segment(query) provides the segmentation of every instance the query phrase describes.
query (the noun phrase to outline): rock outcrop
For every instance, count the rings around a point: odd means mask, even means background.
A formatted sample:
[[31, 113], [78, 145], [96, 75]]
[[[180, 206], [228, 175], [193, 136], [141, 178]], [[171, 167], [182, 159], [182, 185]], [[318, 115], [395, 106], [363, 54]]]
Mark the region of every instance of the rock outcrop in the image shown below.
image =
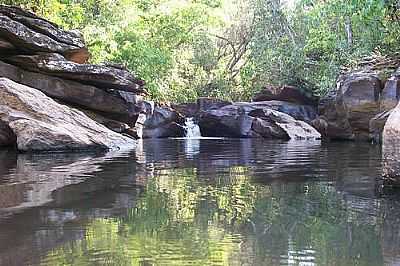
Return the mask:
[[[126, 120], [131, 112], [130, 105], [127, 101], [120, 96], [106, 91], [93, 86], [87, 85], [74, 81], [27, 71], [10, 64], [5, 63], [0, 61], [0, 76], [5, 77], [24, 85], [40, 90], [48, 96], [62, 101], [66, 103], [84, 107], [91, 110], [117, 115]], [[136, 113], [132, 113], [133, 117]]]
[[[184, 121], [184, 117], [180, 115], [177, 111], [172, 108], [168, 106], [162, 105], [157, 105], [152, 109], [148, 109], [146, 116], [142, 122], [142, 131], [141, 129], [142, 138], [158, 138], [177, 137], [181, 137], [185, 136], [185, 131], [183, 127]], [[149, 103], [150, 107], [152, 105]]]
[[400, 102], [392, 111], [384, 127], [382, 139], [382, 152], [384, 161], [383, 168], [383, 174], [386, 183], [393, 185], [400, 186], [400, 122]]
[[287, 114], [293, 117], [298, 120], [304, 121], [310, 123], [317, 118], [317, 110], [314, 106], [274, 100], [267, 101], [251, 102], [234, 102], [236, 103], [210, 98], [199, 98], [196, 103], [189, 103], [171, 106], [178, 112], [186, 117], [198, 117], [202, 112], [206, 112], [212, 110], [216, 110], [229, 105], [234, 105], [241, 106], [247, 110], [267, 108]]
[[83, 63], [87, 61], [89, 57], [89, 53], [82, 38], [77, 32], [71, 31], [66, 31], [61, 29], [56, 25], [42, 18], [38, 17], [34, 14], [17, 7], [5, 6], [0, 6], [0, 35], [2, 39], [14, 46], [16, 51], [21, 51], [25, 53], [38, 53], [36, 52], [58, 53], [63, 55], [69, 60], [79, 63]]
[[287, 86], [278, 87], [268, 86], [264, 88], [252, 98], [254, 102], [267, 101], [273, 101], [273, 100], [286, 102], [298, 104], [303, 105], [307, 105], [316, 106], [318, 103], [318, 98], [312, 95], [312, 93], [307, 93], [303, 92], [298, 88], [291, 86], [285, 85]]
[[1, 121], [0, 122], [0, 147], [3, 146], [10, 146], [15, 144], [16, 142], [16, 137], [14, 133], [10, 127], [5, 123]]
[[77, 110], [58, 103], [51, 99], [41, 92], [32, 88], [14, 82], [5, 78], [0, 78], [0, 120], [10, 128], [16, 137], [16, 142], [17, 146], [20, 151], [41, 151], [64, 150], [111, 149], [118, 149], [126, 147], [133, 147], [134, 141], [110, 130], [94, 121], [81, 112]]
[[112, 66], [104, 65], [79, 64], [68, 60], [62, 55], [55, 53], [40, 53], [42, 54], [30, 55], [18, 55], [4, 58], [6, 61], [25, 69], [31, 71], [76, 81], [91, 85], [104, 89], [113, 89], [127, 91], [135, 93], [143, 93], [144, 82], [136, 77], [128, 71], [123, 69]]
[[173, 104], [172, 107], [175, 110], [185, 117], [197, 117], [200, 112], [209, 110], [218, 109], [224, 106], [233, 104], [233, 102], [221, 100], [219, 99], [208, 97], [199, 97], [196, 102], [180, 104]]
[[245, 102], [241, 103], [239, 102], [234, 104], [247, 108], [251, 108], [260, 109], [267, 108], [287, 114], [298, 120], [306, 122], [310, 124], [317, 116], [317, 111], [315, 107], [308, 105], [303, 105], [289, 102], [272, 100], [270, 101], [264, 101], [248, 103]]
[[306, 123], [295, 119], [289, 115], [285, 114], [262, 105], [250, 103], [233, 103], [235, 104], [225, 106], [221, 108], [201, 112], [199, 119], [199, 125], [201, 130], [202, 136], [211, 137], [230, 137], [253, 138], [260, 138], [292, 140], [307, 139], [319, 139], [321, 136], [313, 127]]
[[372, 73], [352, 73], [342, 77], [338, 84], [337, 90], [333, 91], [326, 97], [321, 100], [319, 106], [319, 119], [326, 120], [327, 128], [318, 130], [326, 133], [328, 138], [335, 139], [346, 139], [350, 140], [359, 139], [370, 139], [370, 131], [369, 127], [371, 119], [375, 117], [380, 111], [380, 102], [379, 100], [382, 89], [382, 82], [376, 74]]
[[400, 97], [400, 77], [398, 72], [397, 70], [386, 82], [383, 91], [381, 92], [380, 99], [380, 110], [381, 112], [388, 111], [396, 107]]
[[[0, 76], [42, 92], [67, 108], [73, 107], [74, 112], [69, 112], [70, 115], [75, 115], [76, 108], [89, 115], [92, 120], [91, 123], [97, 124], [95, 121], [118, 133], [133, 135], [134, 127], [139, 115], [144, 112], [142, 100], [142, 96], [146, 94], [144, 81], [138, 78], [121, 65], [113, 64], [105, 64], [97, 65], [87, 64], [89, 53], [82, 36], [78, 31], [66, 31], [49, 21], [39, 17], [32, 13], [17, 7], [0, 5]], [[76, 145], [72, 143], [70, 149], [78, 149], [95, 146], [111, 147], [118, 135], [112, 136], [109, 143], [104, 142], [105, 134], [99, 134], [99, 140], [95, 139], [85, 142], [77, 130], [77, 136]], [[21, 134], [16, 134], [17, 129], [10, 126], [11, 121], [0, 121], [7, 126], [0, 129], [0, 146], [15, 142], [7, 130], [8, 126], [14, 132], [19, 143], [22, 139]], [[23, 150], [49, 149], [51, 147], [42, 148], [45, 144], [31, 141], [31, 145]], [[28, 123], [23, 126], [30, 127], [37, 132], [41, 131], [34, 127], [34, 123]], [[61, 143], [50, 149], [65, 148], [68, 146]], [[0, 117], [8, 117], [8, 114], [0, 113]], [[50, 109], [43, 109], [44, 113], [50, 113]], [[61, 122], [57, 121], [57, 127], [61, 127]], [[18, 144], [18, 149], [24, 146]], [[45, 104], [40, 106], [46, 108]]]

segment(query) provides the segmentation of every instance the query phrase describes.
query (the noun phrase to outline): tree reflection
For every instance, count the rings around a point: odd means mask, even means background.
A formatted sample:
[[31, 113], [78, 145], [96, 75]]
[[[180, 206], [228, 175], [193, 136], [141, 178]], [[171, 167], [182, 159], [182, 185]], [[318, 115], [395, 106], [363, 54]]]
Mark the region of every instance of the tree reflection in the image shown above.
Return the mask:
[[214, 265], [278, 265], [282, 264], [327, 265], [383, 265], [381, 238], [383, 216], [378, 210], [373, 214], [351, 207], [352, 201], [340, 194], [329, 183], [319, 182], [292, 183], [274, 182], [267, 185], [252, 182], [252, 173], [249, 167], [234, 166], [210, 179], [199, 176], [196, 168], [166, 169], [158, 170], [148, 182], [135, 207], [129, 209], [126, 216], [107, 219], [95, 219], [87, 225], [85, 238], [68, 244], [48, 254], [48, 261], [72, 265], [112, 264], [117, 265]]

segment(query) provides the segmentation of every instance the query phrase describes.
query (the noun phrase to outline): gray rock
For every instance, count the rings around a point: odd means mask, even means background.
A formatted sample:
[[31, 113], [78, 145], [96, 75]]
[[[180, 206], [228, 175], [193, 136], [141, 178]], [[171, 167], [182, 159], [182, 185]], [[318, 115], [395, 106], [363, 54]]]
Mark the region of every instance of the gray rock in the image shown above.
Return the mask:
[[397, 104], [400, 96], [400, 81], [399, 77], [395, 76], [391, 76], [386, 82], [383, 90], [382, 91], [380, 98], [380, 110], [381, 112], [390, 110], [396, 107]]
[[138, 113], [134, 112], [132, 105], [119, 96], [114, 94], [109, 93], [103, 90], [90, 85], [86, 85], [73, 81], [45, 75], [38, 73], [26, 71], [12, 65], [0, 61], [0, 76], [8, 78], [18, 83], [40, 90], [48, 96], [62, 101], [68, 103], [84, 107], [93, 110], [117, 115], [121, 120], [134, 120]]
[[383, 170], [383, 174], [386, 183], [393, 185], [400, 186], [400, 102], [392, 111], [384, 127], [382, 139]]
[[128, 71], [113, 67], [100, 65], [80, 64], [69, 61], [61, 55], [54, 53], [41, 53], [43, 54], [31, 55], [19, 55], [8, 57], [7, 56], [6, 61], [18, 66], [29, 71], [37, 72], [48, 75], [77, 81], [104, 89], [112, 89], [132, 92], [138, 94], [146, 93], [143, 88], [144, 82], [136, 77]]
[[184, 118], [176, 111], [170, 107], [166, 106], [155, 106], [153, 110], [149, 109], [146, 114], [146, 118], [143, 123], [142, 136], [144, 138], [155, 138], [178, 137], [182, 137], [185, 135], [185, 131], [182, 126], [184, 122]]
[[241, 102], [234, 103], [234, 105], [241, 106], [248, 110], [268, 108], [277, 111], [287, 114], [298, 120], [304, 121], [310, 124], [317, 116], [317, 111], [315, 107], [310, 105], [304, 105], [293, 103], [282, 101], [278, 101], [270, 100], [272, 101], [267, 101], [253, 102], [249, 103], [245, 102], [241, 103]]
[[0, 122], [0, 146], [8, 146], [15, 145], [16, 143], [16, 137], [14, 133], [9, 126], [5, 123], [1, 121]]
[[318, 98], [310, 94], [312, 93], [306, 93], [298, 88], [291, 86], [285, 85], [287, 86], [278, 87], [268, 86], [264, 88], [252, 98], [254, 102], [265, 101], [272, 101], [272, 100], [288, 102], [303, 105], [307, 105], [316, 106], [318, 102]]
[[370, 139], [374, 141], [376, 143], [381, 143], [383, 130], [388, 118], [393, 110], [388, 110], [390, 111], [384, 111], [378, 114], [371, 119], [369, 123]]
[[51, 99], [41, 92], [32, 88], [14, 82], [5, 78], [0, 78], [0, 120], [8, 126], [13, 132], [17, 139], [17, 148], [21, 151], [38, 151], [71, 150], [102, 149], [102, 150], [128, 148], [134, 148], [134, 140], [118, 134], [95, 122], [80, 111], [60, 104]]
[[291, 116], [281, 112], [275, 111], [271, 109], [265, 108], [261, 110], [256, 110], [249, 113], [250, 116], [254, 116], [264, 121], [267, 127], [273, 129], [270, 134], [262, 135], [264, 138], [268, 137], [295, 140], [314, 140], [322, 138], [319, 132], [310, 125], [302, 121], [296, 120]]
[[0, 37], [8, 41], [20, 50], [30, 53], [41, 52], [54, 52], [62, 54], [69, 60], [79, 63], [85, 63], [89, 57], [89, 53], [82, 38], [73, 32], [62, 30], [54, 24], [20, 8], [7, 6], [0, 6]]
[[328, 138], [337, 139], [346, 139], [350, 140], [357, 139], [369, 139], [369, 123], [372, 118], [380, 112], [379, 99], [382, 88], [381, 82], [377, 75], [373, 73], [352, 73], [342, 77], [339, 81], [337, 90], [333, 91], [326, 97], [320, 100], [319, 109], [320, 119], [325, 120], [328, 126], [326, 130]]
[[5, 52], [15, 51], [16, 49], [16, 47], [14, 45], [7, 41], [1, 38], [0, 39], [0, 51]]
[[289, 115], [269, 108], [262, 104], [256, 105], [248, 103], [236, 103], [234, 104], [225, 106], [221, 108], [202, 112], [199, 119], [199, 125], [203, 136], [210, 137], [235, 137], [254, 138], [283, 139], [287, 140], [292, 139], [296, 140], [303, 139], [320, 139], [321, 135], [312, 127], [306, 123], [295, 119]]
[[221, 100], [215, 98], [205, 97], [201, 97], [197, 99], [198, 112], [199, 111], [203, 111], [207, 110], [218, 109], [224, 106], [226, 106], [232, 104], [232, 102]]
[[155, 128], [144, 128], [142, 134], [142, 138], [146, 139], [147, 138], [155, 138], [184, 137], [185, 135], [185, 131], [183, 127], [179, 124], [175, 122], [174, 122], [169, 123]]

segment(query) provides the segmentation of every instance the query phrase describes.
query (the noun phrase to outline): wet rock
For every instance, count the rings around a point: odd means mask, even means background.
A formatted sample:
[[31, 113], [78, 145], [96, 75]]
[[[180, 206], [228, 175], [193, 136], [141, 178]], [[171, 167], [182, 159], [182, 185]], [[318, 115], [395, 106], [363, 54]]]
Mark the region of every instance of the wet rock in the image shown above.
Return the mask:
[[382, 88], [380, 79], [374, 73], [353, 73], [343, 76], [338, 83], [338, 88], [320, 101], [319, 108], [320, 119], [326, 120], [327, 126], [327, 137], [334, 139], [346, 139], [350, 140], [357, 139], [369, 139], [369, 123], [372, 118], [380, 112], [379, 98]]
[[265, 138], [275, 138], [297, 140], [311, 140], [320, 139], [321, 137], [317, 130], [316, 130], [308, 124], [302, 121], [297, 120], [290, 116], [286, 114], [276, 111], [269, 109], [266, 108], [262, 109], [255, 110], [249, 113], [250, 116], [255, 117], [263, 120], [264, 124], [264, 128], [268, 128], [267, 134], [263, 134], [255, 129], [255, 132], [259, 134]]
[[281, 87], [274, 87], [270, 86], [266, 87], [254, 96], [253, 99], [254, 102], [267, 101], [274, 101], [272, 100], [294, 103], [302, 105], [309, 105], [316, 106], [318, 103], [318, 98], [313, 96], [310, 92], [308, 94], [295, 87], [286, 85]]
[[96, 122], [105, 126], [109, 129], [115, 132], [119, 133], [123, 133], [129, 129], [129, 125], [120, 121], [115, 120], [105, 117], [98, 113], [89, 110], [79, 109], [81, 111]]
[[46, 52], [51, 53], [53, 52], [63, 54], [67, 59], [79, 63], [85, 63], [89, 57], [89, 53], [81, 36], [75, 32], [71, 31], [65, 31], [61, 29], [56, 25], [42, 18], [37, 17], [35, 14], [16, 7], [6, 6], [0, 6], [0, 37], [6, 40], [20, 50], [27, 53]]
[[382, 134], [383, 130], [388, 118], [393, 110], [388, 110], [390, 111], [384, 111], [378, 114], [371, 119], [369, 123], [370, 139], [374, 141], [373, 142], [377, 143], [381, 143], [382, 139]]
[[16, 143], [16, 137], [14, 133], [9, 126], [5, 123], [1, 121], [0, 122], [0, 146], [8, 146], [15, 145]]
[[382, 139], [382, 143], [383, 167], [383, 174], [386, 183], [391, 185], [400, 186], [400, 104], [398, 104], [392, 111], [384, 127]]
[[201, 97], [197, 100], [198, 110], [200, 111], [209, 110], [218, 109], [225, 106], [232, 104], [232, 102], [228, 101], [220, 100], [215, 98], [205, 97]]
[[8, 52], [16, 50], [16, 47], [14, 45], [7, 41], [1, 38], [0, 39], [0, 51], [3, 52]]
[[135, 118], [137, 114], [136, 112], [132, 112], [132, 105], [121, 97], [115, 94], [108, 93], [104, 90], [89, 85], [85, 85], [77, 82], [23, 70], [14, 66], [0, 61], [0, 76], [8, 78], [18, 83], [40, 90], [48, 96], [63, 101], [63, 102], [80, 106], [93, 110], [117, 115], [120, 119], [127, 120]]
[[78, 81], [82, 83], [95, 86], [104, 89], [112, 89], [132, 92], [138, 94], [142, 94], [146, 92], [143, 90], [144, 82], [136, 77], [128, 71], [113, 67], [100, 65], [83, 64], [79, 64], [69, 61], [61, 55], [53, 53], [48, 54], [29, 55], [19, 55], [8, 57], [6, 61], [29, 71], [42, 73], [47, 75], [54, 76], [66, 79]]
[[186, 117], [196, 117], [199, 111], [199, 107], [197, 103], [184, 103], [182, 104], [172, 104], [171, 107], [175, 110], [182, 115]]
[[5, 78], [0, 78], [0, 120], [8, 126], [15, 133], [17, 140], [17, 148], [21, 151], [43, 151], [60, 150], [115, 149], [133, 147], [135, 142], [131, 139], [114, 132], [95, 122], [80, 111], [57, 103], [38, 90], [17, 83]]
[[398, 76], [393, 75], [392, 77], [391, 77], [387, 80], [380, 96], [380, 111], [387, 111], [392, 109], [395, 108], [399, 100], [400, 96], [400, 80]]
[[272, 138], [289, 140], [290, 139], [319, 139], [321, 136], [315, 129], [306, 123], [295, 119], [289, 115], [271, 109], [262, 105], [255, 105], [251, 103], [236, 103], [234, 104], [225, 106], [221, 108], [205, 111], [200, 114], [199, 121], [199, 125], [201, 130], [202, 136], [211, 137], [231, 137], [254, 138]]
[[170, 138], [177, 137], [183, 137], [185, 136], [185, 132], [184, 128], [180, 124], [173, 122], [163, 125], [158, 126], [160, 127], [154, 128], [145, 128], [143, 129], [142, 138], [167, 138], [172, 137]]
[[309, 105], [304, 105], [293, 103], [288, 102], [271, 100], [272, 101], [248, 102], [237, 102], [233, 103], [212, 98], [201, 98], [195, 103], [178, 104], [171, 107], [186, 117], [196, 117], [202, 112], [219, 109], [225, 106], [232, 105], [242, 106], [246, 110], [250, 110], [267, 108], [281, 112], [290, 115], [296, 119], [309, 123], [317, 117], [317, 111], [316, 107]]
[[312, 120], [316, 119], [317, 115], [317, 110], [314, 106], [297, 104], [283, 101], [259, 101], [261, 102], [243, 103], [235, 103], [235, 105], [244, 106], [244, 107], [249, 106], [250, 109], [262, 109], [267, 108], [287, 114], [298, 120], [304, 121], [310, 124]]
[[185, 134], [184, 127], [183, 129], [184, 118], [175, 110], [168, 106], [155, 106], [154, 109], [147, 113], [145, 121], [143, 122], [142, 137], [145, 138], [155, 138], [178, 137], [183, 137]]

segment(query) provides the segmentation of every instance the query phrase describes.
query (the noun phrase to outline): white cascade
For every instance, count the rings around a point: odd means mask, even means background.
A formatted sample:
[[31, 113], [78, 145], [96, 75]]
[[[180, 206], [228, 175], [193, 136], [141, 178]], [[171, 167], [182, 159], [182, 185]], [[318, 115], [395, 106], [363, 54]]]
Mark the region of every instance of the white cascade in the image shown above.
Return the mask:
[[192, 117], [190, 117], [185, 119], [185, 123], [184, 128], [186, 132], [186, 138], [191, 139], [196, 139], [201, 138], [201, 134], [200, 127], [196, 124], [194, 118]]

